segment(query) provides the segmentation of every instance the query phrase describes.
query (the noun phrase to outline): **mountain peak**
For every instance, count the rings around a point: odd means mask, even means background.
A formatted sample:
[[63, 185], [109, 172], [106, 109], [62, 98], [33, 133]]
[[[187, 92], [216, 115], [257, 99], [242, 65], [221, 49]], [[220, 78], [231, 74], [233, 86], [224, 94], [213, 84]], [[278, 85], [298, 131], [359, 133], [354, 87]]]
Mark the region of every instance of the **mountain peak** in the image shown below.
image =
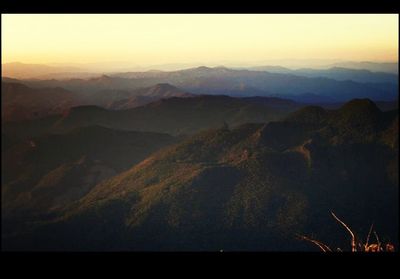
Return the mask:
[[205, 66], [200, 66], [194, 69], [199, 70], [203, 70], [201, 71], [211, 70], [212, 68]]
[[159, 83], [152, 87], [153, 88], [160, 89], [175, 90], [179, 90], [178, 88], [168, 83]]
[[378, 114], [382, 112], [380, 110], [374, 102], [369, 99], [365, 98], [366, 99], [354, 99], [344, 104], [340, 109], [340, 111], [345, 112], [361, 113], [368, 112], [376, 114]]
[[219, 70], [228, 70], [230, 69], [222, 65], [221, 65], [219, 66], [214, 67], [214, 69]]
[[89, 79], [92, 81], [111, 81], [112, 79], [113, 78], [105, 74], [102, 75], [98, 77], [96, 77]]
[[199, 66], [199, 67], [188, 69], [189, 74], [190, 73], [199, 74], [206, 74], [211, 73], [209, 72], [213, 70], [213, 68], [205, 66]]
[[334, 141], [336, 143], [344, 141], [357, 141], [370, 140], [376, 137], [378, 132], [384, 128], [382, 121], [383, 114], [373, 101], [367, 99], [355, 99], [348, 102], [335, 112], [334, 116], [331, 120], [333, 125], [341, 131], [339, 136], [336, 137]]

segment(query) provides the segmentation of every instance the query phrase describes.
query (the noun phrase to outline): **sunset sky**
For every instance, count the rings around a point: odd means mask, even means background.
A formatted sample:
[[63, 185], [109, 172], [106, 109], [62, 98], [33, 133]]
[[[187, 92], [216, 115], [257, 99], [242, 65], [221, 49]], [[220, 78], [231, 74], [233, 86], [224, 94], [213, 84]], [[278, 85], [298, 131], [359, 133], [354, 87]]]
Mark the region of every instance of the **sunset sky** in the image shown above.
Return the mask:
[[2, 62], [49, 63], [89, 63], [113, 61], [121, 61], [138, 65], [146, 65], [168, 63], [190, 63], [194, 62], [215, 63], [220, 61], [241, 62], [255, 62], [273, 59], [336, 59], [358, 61], [379, 61], [392, 62], [398, 60], [398, 15], [330, 15], [285, 15], [281, 14], [251, 15], [218, 15], [214, 14], [204, 15], [158, 14], [86, 15], [82, 14], [76, 15], [57, 14], [51, 15], [34, 15], [2, 14]]

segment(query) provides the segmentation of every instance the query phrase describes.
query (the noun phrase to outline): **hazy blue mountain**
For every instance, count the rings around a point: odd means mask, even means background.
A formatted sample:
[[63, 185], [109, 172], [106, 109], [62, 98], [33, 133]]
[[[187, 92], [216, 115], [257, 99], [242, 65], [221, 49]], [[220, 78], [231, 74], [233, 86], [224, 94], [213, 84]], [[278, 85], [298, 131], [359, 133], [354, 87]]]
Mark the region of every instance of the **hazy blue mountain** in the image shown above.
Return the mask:
[[333, 79], [338, 80], [350, 80], [358, 82], [367, 83], [391, 83], [398, 84], [398, 75], [390, 73], [382, 72], [373, 72], [368, 70], [358, 69], [351, 69], [339, 67], [335, 67], [328, 69], [324, 70], [318, 69], [299, 69], [292, 72], [293, 73], [299, 75], [310, 77], [324, 77]]
[[337, 80], [342, 81], [347, 80], [351, 80], [356, 82], [367, 83], [398, 83], [398, 76], [397, 72], [388, 71], [390, 72], [368, 70], [367, 68], [355, 68], [355, 69], [344, 67], [336, 66], [329, 68], [325, 69], [313, 68], [309, 68], [291, 69], [278, 66], [258, 66], [247, 68], [250, 70], [261, 71], [265, 71], [273, 73], [291, 74], [308, 77], [323, 77]]
[[331, 66], [336, 67], [341, 67], [353, 69], [364, 69], [369, 70], [375, 72], [384, 72], [389, 73], [398, 74], [398, 63], [394, 62], [381, 63], [364, 61], [365, 62], [340, 62], [332, 64]]
[[260, 71], [236, 70], [220, 67], [211, 68], [202, 66], [197, 68], [168, 72], [156, 71], [120, 73], [88, 79], [54, 80], [23, 80], [24, 84], [35, 87], [62, 87], [75, 92], [97, 92], [101, 90], [121, 90], [128, 91], [163, 83], [168, 83], [190, 93], [199, 94], [242, 96], [296, 96], [304, 94], [312, 94], [330, 99], [334, 102], [343, 102], [355, 98], [368, 98], [378, 101], [392, 101], [398, 97], [398, 83], [386, 82], [359, 82], [348, 80], [339, 81], [334, 79], [322, 77], [307, 77], [291, 74], [273, 73]]
[[274, 73], [280, 73], [289, 74], [293, 72], [293, 70], [285, 67], [279, 66], [273, 66], [268, 65], [264, 66], [255, 66], [246, 68], [246, 69], [254, 71], [264, 71]]

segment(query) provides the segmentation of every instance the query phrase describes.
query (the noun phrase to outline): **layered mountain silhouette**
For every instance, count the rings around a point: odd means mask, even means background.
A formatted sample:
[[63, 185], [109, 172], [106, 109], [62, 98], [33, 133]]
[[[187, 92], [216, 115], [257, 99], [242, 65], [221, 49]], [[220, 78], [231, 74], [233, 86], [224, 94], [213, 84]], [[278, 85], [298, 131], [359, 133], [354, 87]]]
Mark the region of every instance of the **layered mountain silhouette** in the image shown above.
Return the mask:
[[[381, 237], [398, 245], [398, 172], [398, 111], [382, 112], [370, 99], [355, 99], [335, 110], [329, 110], [316, 106], [308, 106], [294, 112], [280, 120], [267, 123], [246, 123], [233, 128], [227, 124], [194, 134], [149, 155], [141, 161], [131, 162], [131, 166], [89, 187], [80, 195], [67, 195], [68, 199], [60, 208], [53, 208], [52, 215], [35, 222], [35, 217], [22, 224], [11, 218], [3, 234], [3, 248], [11, 250], [161, 250], [269, 250], [308, 250], [314, 248], [296, 240], [296, 234], [316, 234], [322, 239], [331, 239], [332, 246], [347, 240], [346, 236], [329, 217], [330, 210], [341, 216], [357, 232], [367, 232], [371, 223], [383, 233]], [[47, 168], [27, 194], [14, 188], [20, 197], [7, 206], [17, 205], [35, 197], [35, 193], [45, 192], [38, 204], [49, 206], [57, 191], [74, 186], [68, 180], [78, 172], [86, 172], [86, 167], [77, 168], [77, 164], [87, 164], [89, 158], [73, 152], [76, 147], [61, 152], [77, 155], [67, 162]], [[238, 112], [237, 102], [226, 97], [214, 97], [213, 103], [208, 96], [202, 99], [190, 98], [173, 98], [155, 103], [143, 108], [154, 110], [152, 114], [164, 118], [183, 102], [195, 102], [198, 107], [190, 104], [185, 112], [191, 123], [190, 112], [205, 106], [210, 113], [222, 107]], [[111, 133], [109, 129], [88, 127], [58, 137], [62, 138], [89, 131], [105, 131]], [[21, 154], [35, 154], [32, 158], [48, 158], [54, 160], [60, 157], [17, 151]], [[99, 120], [104, 111], [91, 108]], [[152, 123], [142, 110], [143, 121], [148, 124]], [[16, 181], [26, 180], [29, 175], [16, 176]], [[15, 143], [6, 151], [20, 150]], [[58, 124], [72, 119], [73, 112]], [[17, 183], [6, 188], [9, 192]], [[40, 150], [41, 143], [33, 143]], [[123, 136], [130, 132], [120, 132]], [[116, 158], [123, 155], [122, 150]]]
[[353, 62], [350, 61], [346, 62], [339, 62], [332, 65], [332, 66], [337, 67], [341, 67], [353, 69], [364, 69], [375, 72], [384, 72], [398, 74], [398, 63], [396, 62], [386, 62], [381, 63], [365, 61], [359, 62]]
[[22, 78], [22, 79], [26, 78], [30, 79], [31, 78], [36, 78], [56, 73], [64, 72], [81, 72], [82, 70], [77, 67], [62, 67], [52, 66], [41, 64], [29, 64], [17, 62], [9, 63], [2, 64], [2, 76], [17, 78]]
[[275, 98], [261, 98], [262, 100], [250, 98], [234, 98], [226, 96], [213, 96], [206, 95], [188, 98], [182, 97], [173, 97], [156, 101], [144, 106], [123, 110], [109, 110], [96, 106], [81, 106], [71, 108], [62, 115], [51, 116], [40, 119], [15, 123], [4, 123], [2, 132], [16, 138], [24, 138], [34, 135], [39, 135], [49, 133], [63, 133], [75, 128], [87, 126], [96, 125], [123, 130], [143, 131], [167, 133], [174, 135], [190, 134], [205, 129], [221, 127], [224, 123], [233, 126], [249, 122], [267, 122], [275, 120], [300, 107], [296, 103]]
[[333, 68], [325, 73], [321, 70], [300, 70], [293, 73], [278, 73], [274, 72], [231, 69], [224, 67], [216, 67], [212, 68], [203, 66], [184, 70], [167, 72], [159, 71], [116, 73], [88, 79], [42, 80], [23, 80], [19, 82], [32, 87], [62, 87], [71, 91], [82, 93], [96, 92], [104, 90], [117, 90], [128, 91], [151, 86], [162, 83], [168, 83], [190, 93], [201, 94], [240, 96], [244, 97], [259, 96], [294, 97], [298, 102], [303, 94], [311, 94], [330, 102], [344, 102], [356, 98], [369, 98], [376, 101], [392, 101], [398, 99], [398, 75], [383, 73], [373, 73], [368, 71], [354, 70], [347, 70], [340, 68]]
[[79, 97], [75, 94], [63, 88], [43, 88], [37, 89], [28, 87], [20, 83], [6, 82], [2, 81], [2, 122], [7, 121], [18, 121], [42, 117], [53, 114], [60, 114], [67, 108], [81, 104]]
[[106, 107], [111, 109], [115, 109], [119, 110], [128, 109], [145, 105], [156, 101], [164, 98], [179, 97], [191, 97], [195, 95], [186, 92], [171, 85], [167, 83], [157, 84], [154, 86], [148, 88], [144, 88], [136, 90], [134, 95], [126, 98], [109, 103]]
[[350, 80], [357, 82], [366, 83], [391, 83], [398, 84], [398, 75], [394, 73], [388, 72], [374, 72], [369, 70], [363, 69], [355, 69], [340, 67], [334, 67], [327, 69], [320, 69], [304, 68], [293, 70], [284, 67], [274, 66], [258, 66], [260, 67], [249, 68], [251, 69], [261, 71], [265, 71], [273, 73], [293, 74], [295, 75], [309, 77], [323, 77], [337, 80], [341, 81]]
[[[339, 80], [332, 79], [338, 76], [333, 74], [327, 76], [331, 79], [319, 75], [312, 77], [306, 77], [302, 74], [261, 72], [245, 70], [235, 70], [222, 67], [208, 68], [210, 67], [199, 67], [191, 69], [172, 72], [147, 72], [146, 75], [142, 74], [142, 80], [149, 79], [159, 79], [183, 88], [193, 93], [214, 94], [225, 94], [235, 96], [269, 96], [273, 95], [278, 96], [297, 96], [306, 93], [311, 93], [323, 97], [328, 97], [337, 101], [346, 101], [358, 97], [367, 97], [377, 100], [392, 100], [396, 98], [397, 94], [396, 88], [398, 83], [398, 76], [390, 74], [383, 74], [385, 77], [380, 77], [381, 73], [376, 74], [369, 72], [370, 76], [363, 78], [363, 83], [352, 80], [352, 75], [348, 72], [342, 74], [344, 80]], [[138, 79], [137, 73], [128, 73], [124, 74], [117, 74], [116, 76], [121, 77]], [[239, 88], [251, 87], [248, 92]], [[377, 77], [371, 80], [371, 76]], [[344, 79], [343, 76], [349, 77]]]
[[[2, 100], [3, 104], [2, 117], [2, 122], [16, 122], [38, 118], [42, 118], [46, 116], [65, 113], [72, 107], [86, 105], [93, 105], [118, 110], [132, 108], [144, 105], [164, 98], [177, 97], [189, 97], [193, 95], [168, 84], [157, 84], [150, 87], [127, 91], [121, 90], [102, 90], [94, 92], [90, 92], [77, 93], [58, 87], [32, 88], [12, 80], [5, 79], [9, 81], [2, 81]], [[102, 81], [106, 85], [109, 77], [102, 77], [96, 80]]]
[[2, 79], [2, 244], [4, 250], [155, 251], [285, 251], [312, 250], [316, 248], [296, 239], [297, 235], [310, 235], [320, 239], [329, 239], [329, 247], [342, 247], [348, 240], [347, 235], [330, 216], [331, 211], [345, 221], [360, 238], [365, 238], [372, 222], [381, 240], [398, 246], [398, 159], [399, 155], [398, 76], [393, 63], [332, 64], [328, 69], [304, 69], [293, 70], [278, 66], [235, 69], [224, 67], [200, 67], [174, 71], [118, 72], [90, 73], [81, 68], [20, 64], [5, 64]]

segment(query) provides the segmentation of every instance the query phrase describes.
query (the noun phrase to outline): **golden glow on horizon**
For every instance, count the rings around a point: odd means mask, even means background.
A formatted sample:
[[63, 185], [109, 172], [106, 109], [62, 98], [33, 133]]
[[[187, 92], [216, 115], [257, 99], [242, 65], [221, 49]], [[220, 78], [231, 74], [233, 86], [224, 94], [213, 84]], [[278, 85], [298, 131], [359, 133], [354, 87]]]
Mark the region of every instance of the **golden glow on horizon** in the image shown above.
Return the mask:
[[216, 61], [259, 61], [271, 59], [337, 59], [357, 61], [398, 61], [398, 14], [366, 15], [361, 14], [353, 15], [311, 15], [301, 14], [237, 15], [227, 14], [219, 15], [139, 14], [103, 15], [70, 15], [66, 14], [36, 15], [2, 14], [2, 62], [49, 63], [90, 63], [112, 61], [122, 61], [142, 65], [169, 63], [190, 63], [197, 62], [212, 63]]

